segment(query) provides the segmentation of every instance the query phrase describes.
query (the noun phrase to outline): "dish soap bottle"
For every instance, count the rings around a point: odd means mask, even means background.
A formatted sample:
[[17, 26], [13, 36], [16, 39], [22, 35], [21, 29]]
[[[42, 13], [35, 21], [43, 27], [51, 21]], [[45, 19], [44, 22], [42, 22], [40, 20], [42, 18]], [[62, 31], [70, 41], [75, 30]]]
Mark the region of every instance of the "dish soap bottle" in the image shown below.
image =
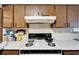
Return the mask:
[[8, 37], [9, 41], [16, 41], [16, 37], [12, 31], [11, 31]]

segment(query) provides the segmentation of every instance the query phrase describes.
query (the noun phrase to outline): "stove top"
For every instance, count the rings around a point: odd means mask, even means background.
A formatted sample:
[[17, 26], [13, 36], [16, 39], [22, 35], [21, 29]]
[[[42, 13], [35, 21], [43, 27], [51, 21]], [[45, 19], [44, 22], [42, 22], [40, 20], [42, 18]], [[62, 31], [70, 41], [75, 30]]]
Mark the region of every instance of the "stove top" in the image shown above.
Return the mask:
[[24, 45], [27, 47], [38, 46], [43, 47], [47, 46], [51, 47], [55, 47], [56, 46], [55, 43], [51, 42], [47, 42], [43, 40], [38, 40], [34, 41], [30, 41]]
[[[53, 31], [51, 28], [47, 28], [49, 29], [29, 29], [28, 32], [24, 37], [24, 42], [25, 40], [24, 46], [23, 44], [24, 49], [28, 49], [26, 50], [31, 49], [53, 49], [51, 48], [56, 49], [58, 47], [56, 46], [54, 41], [50, 44], [47, 43], [49, 42], [46, 42], [44, 38], [40, 39], [39, 38], [35, 38], [31, 39], [33, 38], [30, 39], [28, 38], [29, 36], [28, 37], [29, 33], [37, 34], [41, 33], [40, 34], [44, 33], [43, 34], [47, 33], [51, 33], [51, 38], [53, 38], [53, 33], [52, 35]], [[31, 41], [29, 40], [34, 40], [34, 42], [30, 43], [27, 41]], [[26, 39], [27, 39], [27, 40], [26, 41]], [[38, 41], [38, 39], [39, 39], [39, 40]]]

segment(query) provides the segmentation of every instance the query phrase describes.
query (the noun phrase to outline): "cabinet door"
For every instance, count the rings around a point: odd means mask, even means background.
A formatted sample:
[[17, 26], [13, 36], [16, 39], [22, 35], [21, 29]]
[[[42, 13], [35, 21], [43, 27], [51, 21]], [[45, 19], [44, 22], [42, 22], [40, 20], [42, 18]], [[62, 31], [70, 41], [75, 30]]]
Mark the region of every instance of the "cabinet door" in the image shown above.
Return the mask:
[[64, 53], [64, 55], [79, 55], [79, 50], [65, 50]]
[[40, 12], [42, 16], [48, 16], [49, 14], [49, 5], [39, 5], [39, 14]]
[[25, 15], [28, 16], [37, 16], [39, 11], [39, 6], [37, 5], [26, 5], [25, 8]]
[[19, 50], [4, 50], [4, 52], [3, 50], [1, 54], [4, 55], [19, 55]]
[[77, 27], [78, 27], [78, 21], [77, 23], [78, 19], [77, 21], [78, 11], [78, 6], [68, 6], [68, 17], [67, 15], [68, 19], [68, 27], [72, 28]]
[[39, 16], [41, 14], [42, 16], [46, 16], [50, 15], [48, 16], [54, 15], [54, 6], [52, 5], [26, 5], [26, 9], [24, 10], [26, 10], [25, 15], [28, 16]]
[[67, 27], [66, 14], [66, 6], [63, 5], [59, 6], [56, 5], [55, 8], [55, 14], [57, 18], [56, 19], [56, 27], [59, 28], [63, 28]]
[[1, 35], [2, 33], [1, 32], [2, 28], [1, 24], [2, 26], [2, 16], [1, 18], [2, 14], [2, 9], [0, 7], [0, 41], [2, 41]]
[[3, 27], [13, 27], [13, 5], [5, 5], [3, 8]]
[[49, 15], [50, 16], [55, 16], [55, 6], [53, 5], [49, 5], [48, 9], [49, 13], [48, 11]]
[[78, 29], [79, 27], [79, 5], [78, 7]]
[[14, 27], [25, 27], [25, 23], [24, 14], [24, 5], [14, 5]]

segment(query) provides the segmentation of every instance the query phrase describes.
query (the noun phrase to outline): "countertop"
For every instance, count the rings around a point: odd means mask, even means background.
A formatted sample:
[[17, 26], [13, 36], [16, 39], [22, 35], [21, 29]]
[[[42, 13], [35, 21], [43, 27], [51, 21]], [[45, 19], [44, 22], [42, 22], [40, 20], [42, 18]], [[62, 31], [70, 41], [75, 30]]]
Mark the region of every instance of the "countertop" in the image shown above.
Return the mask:
[[[55, 47], [51, 47], [46, 44], [48, 43], [44, 41], [46, 40], [35, 40], [36, 44], [35, 42], [34, 45], [30, 47], [26, 47], [25, 44], [26, 44], [28, 39], [26, 34], [25, 36], [24, 36], [22, 41], [9, 41], [5, 47], [3, 48], [6, 50], [12, 50], [10, 49], [14, 50], [16, 49], [23, 50], [32, 50], [30, 49], [35, 50], [48, 50], [46, 49], [51, 50], [55, 49], [54, 50], [56, 49], [67, 50], [79, 50], [79, 41], [72, 40], [78, 36], [78, 34], [75, 34], [67, 32], [68, 33], [64, 32], [66, 33], [62, 33], [56, 32], [57, 33], [53, 32], [54, 31], [50, 29], [50, 33], [51, 31], [54, 35], [54, 39], [55, 38], [53, 42], [57, 45]], [[38, 29], [40, 30], [36, 29], [37, 30], [33, 29], [28, 31], [31, 31], [28, 33], [33, 32], [31, 33], [40, 32], [45, 32], [45, 33], [49, 32], [49, 29]]]
[[[38, 46], [35, 46], [35, 45], [34, 46], [28, 47], [25, 46], [26, 42], [21, 41], [21, 42], [8, 42], [8, 45], [4, 48], [5, 50], [12, 49], [13, 50], [13, 49], [19, 49], [19, 50], [53, 50], [53, 49], [61, 49], [61, 50], [79, 50], [79, 41], [75, 41], [75, 40], [69, 40], [67, 39], [68, 40], [60, 39], [60, 40], [56, 39], [54, 40], [54, 43], [57, 45], [55, 47], [50, 47], [51, 46], [45, 45], [45, 44], [48, 44], [44, 40], [39, 40], [39, 43], [33, 43], [37, 45], [38, 44]], [[44, 43], [41, 43], [41, 42], [44, 42]], [[40, 44], [39, 44], [40, 43]]]

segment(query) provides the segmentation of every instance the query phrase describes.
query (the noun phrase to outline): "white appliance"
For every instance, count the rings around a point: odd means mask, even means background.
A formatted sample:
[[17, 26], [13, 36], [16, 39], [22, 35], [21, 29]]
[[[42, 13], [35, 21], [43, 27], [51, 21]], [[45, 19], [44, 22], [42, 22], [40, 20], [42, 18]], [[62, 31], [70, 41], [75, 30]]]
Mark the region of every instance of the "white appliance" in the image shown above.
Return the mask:
[[27, 23], [54, 23], [55, 19], [56, 21], [56, 16], [25, 16], [25, 19]]
[[[57, 44], [56, 46], [50, 46], [48, 45], [48, 42], [45, 41], [45, 39], [43, 38], [44, 36], [42, 37], [43, 36], [37, 35], [37, 37], [35, 35], [32, 35], [32, 37], [31, 38], [29, 38], [29, 35], [28, 35], [30, 32], [31, 34], [47, 34], [46, 36], [49, 37], [50, 36], [50, 34], [52, 35], [51, 37], [54, 38], [54, 36], [52, 34], [54, 34], [53, 31], [51, 28], [48, 28], [48, 29], [32, 29], [30, 28], [28, 29], [28, 33], [23, 37], [24, 39], [23, 39], [23, 44], [21, 45], [22, 47], [20, 51], [20, 53], [21, 55], [26, 55], [26, 54], [52, 54], [52, 55], [62, 55], [62, 50], [58, 48]], [[33, 44], [31, 46], [26, 46], [26, 44], [28, 44], [29, 42], [27, 42], [31, 40], [30, 44]], [[40, 37], [40, 38], [37, 38], [37, 37]], [[52, 42], [52, 43], [55, 43], [55, 42]], [[47, 33], [49, 33], [49, 35]], [[40, 39], [40, 38], [42, 38]], [[36, 37], [36, 38], [35, 38]]]
[[30, 24], [29, 25], [29, 28], [50, 28], [50, 24], [53, 24], [56, 20], [56, 16], [25, 16], [26, 23]]
[[45, 29], [33, 29], [29, 28], [28, 32], [28, 36], [26, 37], [30, 38], [29, 37], [30, 32], [32, 34], [39, 34], [40, 36], [41, 32], [43, 34], [51, 34], [51, 38], [54, 38], [53, 31], [51, 28]]

